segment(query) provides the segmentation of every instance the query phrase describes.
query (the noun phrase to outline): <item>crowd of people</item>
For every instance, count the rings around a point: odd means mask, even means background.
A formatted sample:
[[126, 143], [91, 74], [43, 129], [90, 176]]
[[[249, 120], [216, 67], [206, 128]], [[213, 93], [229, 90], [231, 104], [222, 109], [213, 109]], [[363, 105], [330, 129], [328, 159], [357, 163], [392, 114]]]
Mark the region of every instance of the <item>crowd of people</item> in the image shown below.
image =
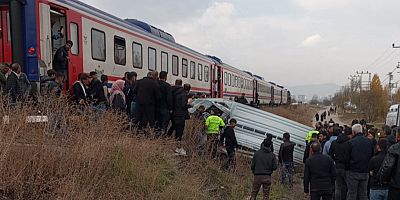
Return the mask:
[[315, 130], [308, 132], [306, 139], [306, 148], [303, 161], [305, 163], [304, 174], [304, 191], [306, 195], [310, 194], [311, 199], [319, 199], [356, 200], [360, 199], [365, 200], [394, 200], [400, 198], [400, 128], [384, 126], [380, 132], [375, 128], [365, 123], [365, 120], [354, 120], [351, 127], [347, 126], [341, 126], [332, 122], [327, 125], [317, 122]]
[[[306, 137], [304, 157], [304, 194], [314, 200], [318, 199], [329, 200], [333, 199], [340, 200], [393, 200], [400, 199], [400, 128], [384, 126], [380, 131], [366, 124], [364, 120], [359, 121], [354, 120], [351, 127], [338, 125], [332, 119], [328, 122], [322, 123], [331, 113], [336, 113], [336, 108], [331, 108], [326, 112], [315, 115], [316, 123], [315, 130], [310, 131]], [[105, 74], [98, 77], [97, 72], [93, 71], [89, 73], [80, 73], [72, 87], [73, 93], [70, 100], [79, 108], [90, 108], [99, 112], [111, 109], [116, 112], [126, 114], [133, 123], [137, 124], [138, 130], [145, 134], [150, 130], [155, 130], [157, 136], [174, 136], [177, 142], [175, 153], [179, 155], [187, 155], [186, 151], [181, 143], [187, 120], [191, 118], [188, 110], [191, 106], [192, 95], [190, 95], [191, 85], [183, 83], [181, 79], [177, 79], [172, 87], [167, 81], [167, 72], [150, 71], [146, 76], [139, 80], [135, 72], [126, 72], [123, 78], [113, 82], [109, 91], [108, 78]], [[271, 175], [280, 165], [280, 183], [289, 187], [293, 186], [294, 163], [293, 158], [295, 143], [291, 142], [289, 133], [283, 133], [283, 142], [279, 148], [277, 162], [274, 154], [273, 137], [270, 133], [262, 143], [260, 149], [253, 156], [251, 167], [254, 177], [253, 187], [251, 198], [255, 200], [262, 185], [264, 199], [269, 199], [269, 191], [272, 183]], [[217, 157], [219, 146], [224, 145], [228, 156], [228, 160], [224, 168], [229, 169], [235, 169], [235, 151], [238, 146], [234, 129], [237, 123], [236, 119], [230, 119], [228, 125], [219, 116], [218, 110], [213, 108], [206, 111], [205, 106], [199, 106], [192, 117], [202, 125], [197, 137], [197, 154], [209, 153], [213, 158]], [[8, 95], [11, 103], [21, 102], [26, 99], [31, 92], [31, 84], [18, 63], [10, 65], [4, 64], [0, 65], [0, 94]], [[63, 96], [63, 84], [65, 76], [63, 64], [58, 64], [61, 68], [48, 70], [46, 76], [41, 77], [40, 86], [42, 93], [59, 97]], [[66, 46], [57, 53], [57, 59], [62, 60], [72, 44], [67, 42]], [[234, 100], [240, 103], [248, 104], [244, 93]], [[199, 98], [208, 96], [201, 94], [196, 94]]]

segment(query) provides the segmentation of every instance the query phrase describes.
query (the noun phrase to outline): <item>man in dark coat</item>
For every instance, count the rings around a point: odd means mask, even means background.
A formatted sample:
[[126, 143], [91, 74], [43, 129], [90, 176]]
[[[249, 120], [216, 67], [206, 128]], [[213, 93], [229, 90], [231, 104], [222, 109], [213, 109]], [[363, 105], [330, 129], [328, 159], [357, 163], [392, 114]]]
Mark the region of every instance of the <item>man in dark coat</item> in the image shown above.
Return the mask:
[[363, 136], [363, 129], [361, 124], [355, 124], [352, 128], [352, 132], [353, 138], [349, 142], [349, 148], [347, 160], [346, 171], [346, 182], [348, 190], [347, 195], [347, 199], [351, 200], [359, 199], [368, 199], [367, 191], [368, 179], [368, 164], [374, 153], [374, 147], [371, 140]]
[[[135, 105], [136, 101], [136, 97], [134, 93], [134, 89], [136, 84], [137, 74], [136, 72], [129, 72], [126, 76], [124, 91], [124, 93], [126, 97], [126, 103], [127, 111], [128, 115], [132, 118], [136, 118], [134, 116], [136, 107]], [[133, 104], [133, 108], [132, 106]]]
[[235, 148], [239, 147], [238, 146], [238, 143], [236, 138], [234, 128], [235, 128], [237, 123], [236, 119], [233, 119], [233, 118], [229, 120], [229, 126], [228, 126], [225, 128], [223, 133], [221, 134], [220, 141], [221, 145], [222, 143], [223, 145], [225, 140], [225, 146], [228, 156], [228, 161], [226, 165], [225, 164], [225, 168], [234, 168], [235, 166]]
[[309, 158], [307, 160], [305, 164], [304, 173], [304, 192], [306, 197], [311, 191], [311, 200], [320, 200], [322, 197], [322, 200], [332, 200], [334, 185], [336, 176], [336, 172], [333, 160], [328, 156], [321, 154], [321, 145], [316, 142], [311, 145], [312, 154], [314, 154]]
[[88, 92], [91, 97], [91, 100], [92, 98], [94, 102], [94, 106], [99, 109], [106, 109], [106, 105], [107, 101], [106, 96], [105, 98], [103, 87], [101, 81], [98, 79], [97, 72], [93, 71], [89, 74], [92, 79], [91, 83], [90, 83]]
[[88, 104], [87, 100], [88, 94], [88, 92], [87, 87], [88, 87], [90, 83], [89, 74], [85, 73], [83, 73], [78, 75], [78, 81], [76, 81], [73, 85], [73, 98], [76, 104], [82, 106], [84, 106]]
[[68, 53], [72, 46], [73, 46], [73, 42], [70, 40], [68, 40], [65, 45], [61, 47], [57, 50], [53, 60], [53, 69], [61, 73], [66, 77], [69, 74], [67, 73], [68, 67], [68, 62], [69, 58]]
[[157, 102], [157, 131], [158, 131], [160, 135], [165, 133], [167, 131], [169, 120], [170, 122], [170, 116], [172, 109], [172, 102], [173, 104], [172, 95], [172, 89], [170, 84], [166, 82], [167, 80], [167, 72], [163, 71], [161, 71], [159, 75], [159, 79], [158, 82], [160, 89], [161, 98], [159, 102]]
[[316, 122], [318, 122], [320, 117], [319, 113], [316, 113], [315, 116]]
[[288, 180], [290, 188], [293, 184], [294, 164], [293, 157], [295, 143], [291, 142], [290, 139], [290, 134], [288, 133], [284, 133], [283, 135], [283, 139], [284, 143], [281, 144], [278, 157], [281, 165], [281, 184], [285, 184], [286, 182], [286, 177]]
[[387, 180], [390, 180], [389, 185], [389, 187], [388, 200], [395, 200], [399, 199], [400, 195], [400, 131], [397, 131], [396, 138], [397, 143], [393, 145], [390, 147], [386, 156], [379, 171], [380, 182], [382, 183]]
[[277, 169], [277, 165], [275, 156], [270, 149], [272, 142], [270, 141], [265, 142], [263, 147], [254, 154], [251, 165], [251, 169], [254, 175], [253, 187], [251, 195], [251, 200], [256, 200], [260, 187], [263, 186], [263, 200], [269, 200], [269, 194], [272, 181], [271, 180], [271, 176], [273, 172]]
[[175, 138], [177, 141], [177, 148], [175, 152], [180, 155], [186, 155], [186, 151], [182, 148], [181, 143], [182, 137], [184, 132], [185, 124], [185, 120], [189, 118], [188, 108], [190, 108], [190, 105], [188, 105], [188, 94], [190, 91], [191, 87], [189, 84], [185, 84], [182, 88], [178, 86], [174, 94], [173, 101], [174, 102], [173, 109], [173, 118], [175, 129]]
[[9, 71], [9, 69], [10, 69], [8, 65], [4, 64], [0, 64], [0, 94], [2, 94], [5, 89], [7, 80], [6, 75]]
[[237, 102], [243, 104], [248, 104], [248, 102], [245, 96], [245, 93], [242, 93], [241, 97], [238, 98]]
[[8, 76], [7, 78], [6, 87], [4, 91], [5, 94], [8, 94], [11, 99], [12, 102], [16, 102], [17, 101], [22, 97], [23, 93], [21, 86], [20, 88], [19, 80], [19, 76], [18, 72], [22, 71], [21, 70], [21, 66], [17, 63], [13, 63], [11, 67], [12, 71]]
[[351, 128], [346, 128], [343, 133], [338, 136], [337, 140], [333, 141], [330, 148], [329, 152], [329, 156], [334, 160], [336, 169], [337, 177], [336, 175], [335, 190], [335, 199], [338, 200], [346, 200], [347, 193], [346, 174], [346, 161], [348, 160], [349, 144], [348, 142], [351, 138], [352, 132]]
[[378, 173], [387, 153], [388, 147], [388, 143], [387, 139], [382, 139], [378, 141], [376, 148], [377, 152], [375, 156], [371, 159], [369, 164], [368, 169], [370, 176], [370, 194], [371, 200], [380, 199], [388, 199], [388, 182], [386, 181], [381, 183], [379, 179], [379, 175]]
[[137, 82], [134, 91], [135, 96], [136, 94], [136, 101], [137, 105], [136, 110], [136, 116], [139, 123], [139, 128], [141, 129], [146, 128], [149, 124], [150, 128], [154, 128], [155, 122], [156, 106], [160, 99], [161, 98], [159, 85], [155, 79], [158, 75], [157, 71], [150, 71], [147, 76]]
[[303, 159], [303, 163], [306, 163], [306, 160], [310, 157], [311, 149], [311, 144], [313, 144], [313, 143], [318, 141], [318, 135], [317, 133], [313, 133], [311, 136], [311, 138], [310, 143], [307, 144], [304, 152]]

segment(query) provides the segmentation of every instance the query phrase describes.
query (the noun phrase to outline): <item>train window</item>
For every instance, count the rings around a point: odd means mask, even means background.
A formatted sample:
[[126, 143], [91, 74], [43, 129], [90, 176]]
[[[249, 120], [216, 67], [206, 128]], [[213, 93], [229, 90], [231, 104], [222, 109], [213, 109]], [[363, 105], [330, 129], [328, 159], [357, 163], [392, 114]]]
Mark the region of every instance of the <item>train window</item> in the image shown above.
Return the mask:
[[195, 62], [191, 61], [190, 64], [190, 77], [191, 79], [195, 79], [196, 71], [195, 65], [196, 67]]
[[157, 69], [156, 65], [156, 61], [157, 55], [156, 57], [157, 52], [156, 54], [156, 49], [155, 49], [151, 47], [149, 47], [148, 50], [148, 69], [151, 70], [155, 70]]
[[188, 74], [188, 60], [183, 58], [182, 61], [182, 77], [187, 78]]
[[203, 68], [202, 64], [199, 63], [198, 66], [198, 80], [202, 81], [203, 72]]
[[95, 29], [91, 29], [91, 45], [92, 55], [92, 59], [102, 61], [106, 61], [106, 39], [105, 32]]
[[143, 65], [142, 58], [142, 45], [138, 43], [133, 42], [132, 49], [133, 47], [133, 67], [136, 68], [142, 69]]
[[238, 77], [236, 75], [234, 81], [234, 86], [237, 87], [238, 85]]
[[179, 74], [179, 70], [178, 68], [179, 64], [179, 60], [178, 56], [173, 55], [172, 58], [172, 74], [176, 76], [180, 75]]
[[209, 81], [209, 67], [208, 66], [204, 66], [204, 81], [207, 82]]
[[11, 42], [11, 33], [10, 18], [10, 12], [7, 11], [6, 15], [7, 25], [7, 36], [8, 42]]
[[124, 65], [126, 65], [126, 43], [124, 38], [116, 36], [114, 36], [114, 58], [115, 64]]
[[168, 71], [168, 53], [164, 52], [161, 52], [161, 71], [169, 72]]
[[78, 55], [79, 53], [79, 32], [78, 25], [75, 23], [70, 23], [71, 38], [70, 38], [74, 45], [71, 48], [71, 54]]
[[224, 79], [224, 84], [227, 85], [227, 72], [225, 72], [224, 74], [224, 78], [223, 81]]
[[231, 86], [232, 81], [232, 77], [230, 73], [229, 72], [228, 78], [229, 76], [228, 80], [229, 79], [228, 85]]

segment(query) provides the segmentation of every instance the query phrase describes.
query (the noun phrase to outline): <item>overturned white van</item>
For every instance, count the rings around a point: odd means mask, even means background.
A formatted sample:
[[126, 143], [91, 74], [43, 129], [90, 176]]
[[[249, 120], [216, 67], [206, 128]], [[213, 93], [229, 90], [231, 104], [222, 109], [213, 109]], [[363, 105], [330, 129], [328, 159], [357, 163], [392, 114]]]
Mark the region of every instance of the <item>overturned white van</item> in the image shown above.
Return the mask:
[[279, 116], [250, 106], [223, 99], [198, 99], [193, 102], [193, 108], [189, 110], [192, 113], [201, 105], [205, 106], [206, 110], [213, 108], [217, 108], [220, 112], [222, 118], [227, 122], [229, 119], [234, 118], [239, 122], [235, 130], [236, 136], [241, 150], [245, 151], [250, 154], [259, 149], [261, 144], [266, 137], [267, 133], [273, 134], [274, 152], [277, 155], [280, 146], [283, 142], [282, 137], [283, 133], [288, 132], [291, 136], [291, 141], [295, 143], [294, 160], [297, 163], [302, 163], [305, 146], [305, 139], [306, 133], [312, 129], [312, 128], [291, 120]]

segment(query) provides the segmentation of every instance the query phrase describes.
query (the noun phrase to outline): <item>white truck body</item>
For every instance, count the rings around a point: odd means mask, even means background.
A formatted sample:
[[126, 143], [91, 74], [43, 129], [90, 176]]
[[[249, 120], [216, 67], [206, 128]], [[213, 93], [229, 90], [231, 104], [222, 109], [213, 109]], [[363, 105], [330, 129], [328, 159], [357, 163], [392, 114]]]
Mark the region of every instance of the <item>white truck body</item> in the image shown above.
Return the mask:
[[307, 132], [313, 130], [313, 128], [262, 110], [246, 105], [222, 99], [198, 99], [193, 102], [194, 106], [189, 112], [193, 112], [201, 105], [205, 106], [206, 110], [215, 107], [222, 111], [221, 117], [227, 122], [229, 119], [233, 118], [237, 120], [238, 124], [235, 130], [236, 137], [239, 145], [245, 150], [252, 152], [259, 150], [262, 142], [266, 138], [267, 132], [273, 135], [274, 152], [277, 156], [278, 154], [280, 146], [283, 142], [282, 138], [284, 133], [286, 132], [290, 133], [291, 141], [295, 143], [294, 158], [295, 163], [302, 163], [304, 151], [305, 151], [305, 139]]
[[395, 125], [396, 126], [398, 126], [400, 124], [399, 121], [400, 120], [399, 115], [399, 108], [400, 104], [393, 104], [395, 105], [391, 105], [387, 114], [386, 121], [386, 123], [385, 124], [391, 127]]

